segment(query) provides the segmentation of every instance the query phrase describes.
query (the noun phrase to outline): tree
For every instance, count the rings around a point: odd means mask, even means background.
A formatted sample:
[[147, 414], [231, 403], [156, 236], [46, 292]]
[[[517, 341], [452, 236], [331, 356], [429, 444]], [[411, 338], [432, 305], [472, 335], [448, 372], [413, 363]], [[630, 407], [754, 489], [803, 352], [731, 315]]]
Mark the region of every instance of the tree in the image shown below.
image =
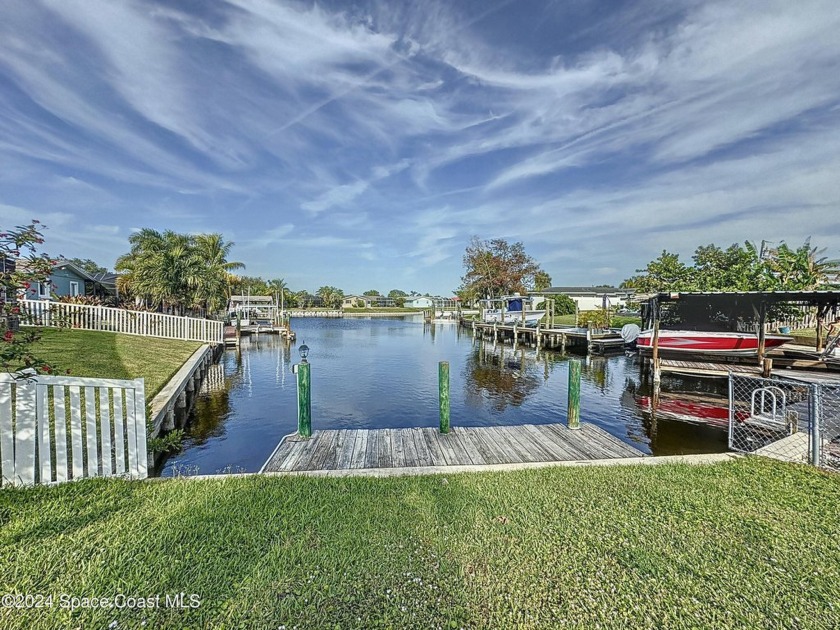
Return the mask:
[[99, 274], [104, 274], [108, 272], [107, 268], [101, 266], [93, 260], [74, 257], [67, 260], [80, 269], [92, 276], [95, 276]]
[[754, 244], [746, 242], [744, 246], [733, 244], [725, 250], [712, 244], [698, 247], [693, 256], [694, 266], [691, 272], [694, 288], [704, 291], [740, 291], [763, 290], [771, 288], [772, 280]]
[[55, 372], [55, 366], [33, 354], [32, 345], [41, 338], [37, 328], [28, 328], [24, 331], [18, 330], [18, 325], [21, 320], [26, 321], [30, 317], [17, 298], [18, 292], [28, 289], [31, 284], [37, 282], [48, 282], [52, 267], [57, 261], [52, 259], [46, 254], [37, 252], [38, 246], [44, 242], [41, 230], [47, 228], [34, 219], [29, 225], [21, 225], [8, 229], [0, 228], [0, 308], [4, 316], [2, 322], [4, 330], [0, 342], [0, 365], [4, 371], [16, 371], [22, 368], [30, 368], [39, 373], [49, 374]]
[[622, 288], [634, 288], [637, 292], [650, 293], [668, 291], [691, 290], [690, 279], [691, 273], [688, 267], [679, 260], [679, 254], [674, 254], [663, 250], [659, 257], [648, 264], [645, 269], [636, 270], [640, 275], [633, 276], [622, 283]]
[[811, 246], [809, 237], [802, 246], [792, 250], [784, 241], [777, 249], [771, 251], [767, 261], [767, 266], [775, 281], [779, 290], [814, 290], [818, 288], [826, 289], [832, 282], [836, 282], [840, 269], [840, 261], [821, 256], [826, 250]]
[[336, 308], [340, 307], [344, 296], [344, 294], [342, 290], [332, 286], [323, 286], [318, 289], [317, 294], [322, 300], [325, 306], [329, 308]]
[[574, 314], [577, 309], [577, 303], [569, 296], [564, 294], [560, 294], [550, 298], [554, 300], [554, 313], [557, 315], [563, 315]]
[[394, 300], [394, 305], [400, 308], [404, 307], [407, 295], [407, 293], [401, 290], [397, 289], [393, 289], [389, 292], [388, 297]]
[[551, 286], [552, 280], [549, 274], [543, 271], [539, 271], [534, 274], [534, 287], [533, 287], [535, 291], [541, 291], [547, 289]]
[[380, 296], [380, 294], [377, 290], [373, 289], [363, 292], [363, 296]]
[[525, 253], [523, 244], [519, 241], [511, 245], [505, 239], [493, 239], [489, 241], [482, 241], [477, 237], [473, 237], [463, 257], [463, 262], [466, 272], [462, 279], [461, 290], [471, 290], [475, 295], [491, 298], [516, 292], [524, 292], [534, 287], [535, 275], [541, 271], [539, 265]]
[[828, 288], [840, 273], [840, 261], [821, 256], [825, 250], [811, 246], [809, 237], [803, 245], [795, 249], [782, 242], [778, 248], [769, 250], [763, 256], [752, 242], [745, 242], [743, 246], [735, 244], [723, 249], [713, 244], [700, 246], [695, 251], [692, 266], [687, 266], [679, 260], [679, 255], [663, 251], [659, 258], [651, 262], [635, 276], [624, 281], [621, 286], [634, 289], [638, 292], [689, 291], [755, 291], [778, 290], [812, 290], [819, 287]]
[[223, 309], [229, 301], [231, 296], [231, 286], [230, 282], [231, 272], [245, 267], [244, 263], [226, 260], [234, 243], [225, 241], [220, 233], [195, 235], [193, 244], [194, 250], [192, 254], [204, 262], [204, 266], [201, 272], [197, 275], [194, 288], [193, 304], [202, 307], [207, 313], [217, 312]]
[[171, 231], [159, 232], [153, 229], [145, 228], [129, 236], [131, 251], [118, 258], [115, 268], [123, 273], [117, 281], [121, 292], [132, 296], [150, 306], [181, 314], [187, 309], [200, 309], [206, 311], [216, 311], [222, 308], [228, 299], [236, 280], [230, 271], [244, 267], [243, 263], [227, 261], [233, 243], [225, 243], [221, 234], [182, 235]]

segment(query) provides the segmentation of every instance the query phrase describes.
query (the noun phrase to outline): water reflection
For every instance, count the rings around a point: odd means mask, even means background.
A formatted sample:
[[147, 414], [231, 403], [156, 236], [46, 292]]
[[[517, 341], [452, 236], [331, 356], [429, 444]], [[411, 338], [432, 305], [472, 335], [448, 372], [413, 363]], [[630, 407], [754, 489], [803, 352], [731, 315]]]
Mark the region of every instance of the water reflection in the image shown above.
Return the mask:
[[479, 341], [474, 347], [468, 358], [463, 371], [464, 395], [467, 401], [474, 405], [478, 405], [480, 400], [487, 400], [496, 411], [502, 412], [509, 406], [518, 407], [522, 405], [526, 398], [536, 392], [544, 380], [543, 371], [539, 361], [532, 357], [527, 360], [525, 347], [516, 350], [502, 344], [483, 341]]
[[[570, 355], [478, 339], [453, 324], [424, 324], [421, 319], [304, 319], [292, 321], [299, 339], [311, 347], [313, 429], [438, 426], [438, 399], [437, 365], [440, 360], [450, 361], [452, 424], [458, 426], [566, 422], [568, 373], [567, 364]], [[299, 360], [296, 348], [273, 334], [244, 338], [240, 350], [228, 349], [195, 404], [184, 451], [169, 460], [163, 474], [170, 474], [175, 466], [197, 467], [201, 472], [212, 473], [229, 467], [257, 471], [283, 436], [296, 431], [296, 383], [290, 367]], [[708, 427], [708, 417], [686, 422], [689, 412], [720, 405], [726, 385], [698, 379], [663, 377], [661, 393], [654, 401], [651, 384], [634, 359], [621, 356], [575, 356], [582, 362], [581, 420], [594, 423], [646, 453], [665, 454], [725, 451], [726, 432]]]

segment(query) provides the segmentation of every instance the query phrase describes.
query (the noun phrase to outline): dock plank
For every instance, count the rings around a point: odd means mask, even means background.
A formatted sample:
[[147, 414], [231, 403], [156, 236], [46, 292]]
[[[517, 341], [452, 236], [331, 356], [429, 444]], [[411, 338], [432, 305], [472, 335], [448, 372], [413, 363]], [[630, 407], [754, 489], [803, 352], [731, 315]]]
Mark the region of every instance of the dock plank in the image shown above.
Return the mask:
[[473, 465], [483, 465], [489, 463], [483, 456], [477, 443], [473, 438], [472, 432], [466, 428], [457, 428], [457, 436], [462, 444]]
[[392, 444], [391, 429], [384, 429], [379, 432], [379, 439], [377, 459], [378, 467], [383, 468], [387, 468], [394, 467], [393, 458], [392, 454], [393, 450]]
[[425, 441], [422, 428], [412, 428], [411, 433], [414, 443], [417, 456], [418, 465], [423, 466], [429, 466], [434, 465], [431, 453]]
[[472, 441], [481, 454], [485, 462], [489, 464], [496, 464], [503, 463], [503, 459], [491, 443], [489, 443], [485, 438], [484, 432], [473, 428], [465, 429], [469, 434]]
[[410, 429], [401, 429], [400, 431], [405, 458], [405, 467], [415, 467], [420, 465], [418, 462], [418, 455], [412, 434]]
[[487, 434], [496, 446], [497, 452], [503, 463], [513, 463], [525, 461], [517, 445], [515, 448], [507, 435], [500, 430], [500, 426], [487, 427]]
[[392, 467], [407, 467], [403, 442], [402, 432], [398, 429], [391, 429], [392, 459]]
[[328, 470], [338, 469], [338, 464], [339, 456], [343, 446], [346, 436], [346, 430], [336, 430], [332, 448], [329, 453], [323, 464], [323, 469]]
[[446, 465], [446, 463], [438, 436], [440, 430], [428, 428], [422, 428], [421, 432], [428, 449], [431, 455], [433, 465], [438, 466]]
[[451, 428], [449, 433], [438, 433], [436, 436], [438, 445], [443, 455], [443, 460], [446, 466], [460, 466], [463, 462], [456, 454], [453, 444], [457, 444], [457, 442], [452, 436]]
[[383, 432], [374, 430], [368, 432], [367, 441], [364, 459], [364, 468], [374, 468], [378, 467], [378, 455]]
[[292, 470], [308, 470], [311, 462], [311, 458], [315, 451], [320, 439], [320, 434], [315, 433], [311, 438], [304, 439], [299, 442], [300, 455], [289, 468]]
[[336, 468], [341, 470], [349, 468], [351, 462], [357, 436], [358, 436], [358, 430], [352, 429], [346, 431], [346, 435], [339, 454]]
[[512, 426], [458, 427], [443, 435], [434, 428], [372, 429], [348, 429], [317, 431], [308, 439], [292, 436], [285, 437], [262, 469], [266, 472], [300, 472], [334, 470], [467, 466], [479, 469], [484, 465], [533, 464], [591, 459], [611, 459], [643, 456], [642, 452], [594, 424], [582, 423], [580, 430], [570, 430], [565, 425], [555, 423], [544, 425], [529, 424]]
[[349, 466], [351, 468], [365, 468], [365, 455], [368, 441], [371, 430], [359, 430], [356, 439], [355, 444], [353, 449]]

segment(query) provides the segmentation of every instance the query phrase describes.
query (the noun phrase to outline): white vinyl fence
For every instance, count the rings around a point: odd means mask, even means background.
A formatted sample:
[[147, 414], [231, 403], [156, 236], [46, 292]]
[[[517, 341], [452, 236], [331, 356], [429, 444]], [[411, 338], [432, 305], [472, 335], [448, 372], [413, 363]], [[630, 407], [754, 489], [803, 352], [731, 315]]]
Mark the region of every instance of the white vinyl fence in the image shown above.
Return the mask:
[[24, 312], [21, 318], [21, 324], [25, 326], [67, 326], [80, 329], [116, 332], [126, 334], [195, 341], [214, 344], [223, 342], [223, 322], [198, 318], [183, 317], [142, 311], [135, 311], [99, 306], [92, 306], [40, 300], [20, 300], [18, 303]]
[[143, 379], [119, 380], [46, 376], [40, 375], [15, 379], [11, 374], [0, 374], [0, 459], [2, 463], [1, 485], [30, 485], [55, 483], [87, 477], [127, 476], [133, 478], [148, 477], [147, 464], [145, 397]]

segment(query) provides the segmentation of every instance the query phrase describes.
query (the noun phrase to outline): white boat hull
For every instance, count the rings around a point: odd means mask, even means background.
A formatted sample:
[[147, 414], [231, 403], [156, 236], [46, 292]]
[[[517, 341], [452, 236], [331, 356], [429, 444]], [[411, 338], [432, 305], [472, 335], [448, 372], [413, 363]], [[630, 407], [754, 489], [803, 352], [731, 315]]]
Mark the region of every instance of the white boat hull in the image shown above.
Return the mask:
[[539, 321], [545, 316], [546, 310], [524, 311], [524, 316], [522, 311], [503, 311], [496, 309], [484, 311], [484, 322], [489, 323], [497, 323], [507, 325], [515, 325], [536, 326]]

